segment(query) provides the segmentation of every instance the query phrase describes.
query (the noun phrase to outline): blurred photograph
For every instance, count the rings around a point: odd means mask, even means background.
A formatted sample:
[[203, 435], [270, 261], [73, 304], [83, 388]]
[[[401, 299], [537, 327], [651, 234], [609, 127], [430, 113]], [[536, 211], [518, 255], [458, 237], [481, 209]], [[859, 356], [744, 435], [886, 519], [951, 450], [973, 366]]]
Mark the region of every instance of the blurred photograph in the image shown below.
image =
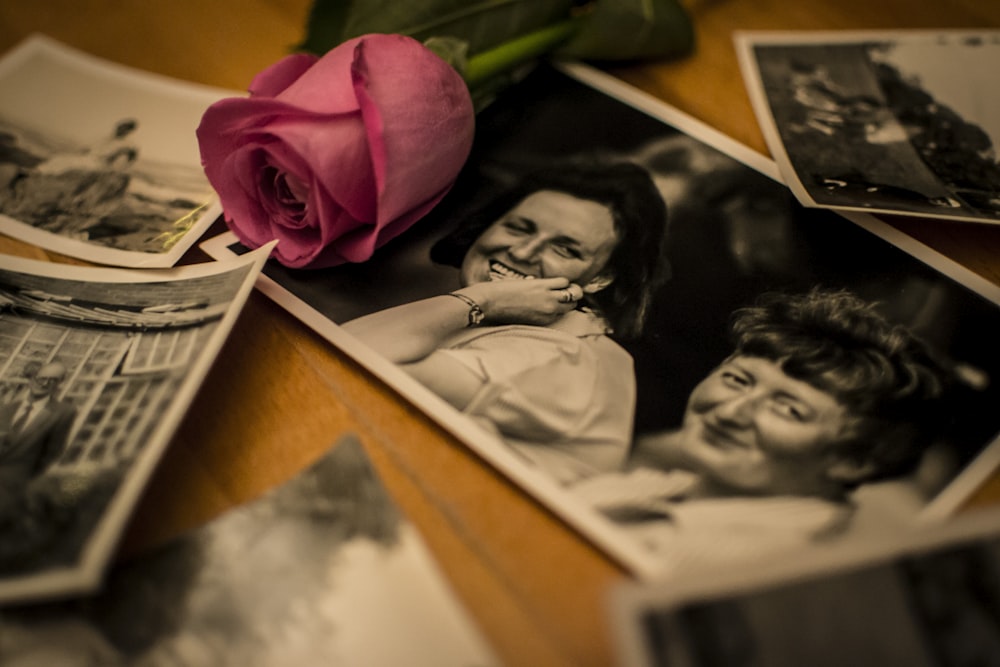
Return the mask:
[[736, 39], [743, 75], [769, 148], [787, 181], [803, 205], [1000, 224], [1000, 164], [996, 147], [1000, 137], [1000, 94], [996, 90], [993, 64], [1000, 56], [1000, 34], [996, 31], [894, 31], [822, 33], [739, 33]]
[[664, 585], [625, 584], [616, 591], [609, 609], [617, 640], [619, 664], [631, 667], [708, 667], [737, 664], [753, 667], [793, 667], [806, 664], [822, 667], [849, 664], [920, 665], [990, 665], [1000, 657], [1000, 545], [996, 510], [982, 510], [894, 541], [794, 554], [766, 566], [720, 575], [712, 582]]
[[73, 266], [8, 257], [0, 274], [0, 603], [88, 590], [96, 584], [135, 501], [248, 296], [267, 251], [262, 251], [238, 260], [162, 271], [143, 271]]
[[194, 132], [206, 107], [228, 93], [134, 70], [76, 51], [46, 37], [34, 36], [0, 58], [0, 232], [47, 249], [102, 264], [129, 267], [169, 267], [176, 263], [218, 215], [216, 197], [203, 173]]
[[399, 513], [357, 438], [345, 435], [311, 466], [261, 498], [226, 513], [197, 530], [112, 568], [100, 593], [84, 598], [0, 609], [0, 662], [8, 667], [62, 666], [113, 667], [168, 665], [257, 666], [270, 665], [353, 665], [486, 666], [499, 664], [436, 566], [415, 528]]

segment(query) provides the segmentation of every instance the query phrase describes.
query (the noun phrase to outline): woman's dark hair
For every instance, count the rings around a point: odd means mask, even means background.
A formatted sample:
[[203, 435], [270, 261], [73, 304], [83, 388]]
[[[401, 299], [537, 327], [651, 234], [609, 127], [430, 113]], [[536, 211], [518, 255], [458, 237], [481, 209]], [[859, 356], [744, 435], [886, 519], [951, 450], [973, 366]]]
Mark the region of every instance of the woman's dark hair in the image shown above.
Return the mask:
[[754, 306], [735, 311], [732, 329], [736, 354], [768, 359], [776, 363], [788, 376], [805, 382], [837, 399], [856, 420], [837, 449], [859, 463], [868, 463], [874, 470], [869, 480], [903, 474], [917, 463], [924, 450], [941, 435], [945, 399], [955, 376], [921, 339], [902, 326], [891, 323], [876, 311], [876, 305], [847, 291], [814, 289], [804, 294], [792, 295], [773, 293], [763, 295]]
[[482, 232], [531, 194], [544, 190], [553, 190], [607, 206], [613, 215], [618, 241], [605, 267], [614, 277], [613, 282], [604, 290], [585, 297], [584, 302], [599, 311], [620, 337], [634, 337], [640, 334], [655, 291], [669, 275], [664, 249], [667, 233], [667, 208], [648, 171], [633, 162], [573, 162], [525, 174], [515, 184], [468, 217], [457, 229], [437, 242], [431, 249], [431, 259], [438, 263], [459, 267], [466, 253]]

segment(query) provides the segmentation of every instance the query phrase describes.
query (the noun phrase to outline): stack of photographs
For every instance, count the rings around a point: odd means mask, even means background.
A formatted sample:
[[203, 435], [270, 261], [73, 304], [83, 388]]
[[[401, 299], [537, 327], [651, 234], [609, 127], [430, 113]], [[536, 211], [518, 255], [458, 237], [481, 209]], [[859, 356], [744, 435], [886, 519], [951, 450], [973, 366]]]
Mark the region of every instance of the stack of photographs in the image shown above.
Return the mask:
[[[646, 585], [695, 583], [792, 561], [821, 562], [828, 554], [897, 552], [924, 539], [926, 526], [950, 522], [998, 460], [1000, 288], [902, 234], [873, 212], [995, 222], [1000, 194], [988, 95], [984, 110], [913, 76], [916, 55], [933, 48], [978, 55], [997, 47], [995, 35], [969, 34], [792, 38], [747, 34], [736, 41], [775, 163], [701, 123], [593, 68], [577, 64], [541, 65], [478, 114], [475, 148], [451, 192], [430, 214], [361, 263], [319, 270], [288, 270], [225, 233], [201, 244], [220, 263], [162, 277], [104, 269], [53, 272], [15, 261], [1, 273], [2, 375], [5, 405], [54, 387], [77, 405], [68, 445], [37, 484], [4, 505], [0, 593], [11, 602], [93, 589], [123, 520], [242, 303], [251, 283], [418, 406]], [[0, 232], [89, 261], [131, 267], [171, 267], [221, 212], [198, 170], [193, 131], [202, 110], [225, 91], [190, 88], [98, 62], [38, 37], [0, 63], [0, 150]], [[650, 593], [654, 608], [623, 613], [648, 661], [698, 665], [704, 642], [691, 635], [729, 617], [731, 605], [676, 612], [699, 597], [661, 599]], [[74, 108], [74, 123], [62, 122], [78, 83], [101, 92], [93, 117]], [[681, 627], [678, 655], [650, 657], [648, 645]], [[94, 627], [92, 620], [69, 620], [39, 611], [39, 627]], [[82, 561], [87, 574], [68, 583], [66, 569]], [[15, 612], [8, 626], [21, 632], [33, 623]], [[42, 80], [58, 82], [57, 93], [36, 91]], [[199, 647], [220, 640], [196, 631]], [[47, 116], [25, 106], [45, 102]], [[22, 415], [11, 409], [9, 434]]]
[[37, 246], [108, 267], [83, 267], [5, 257], [0, 268], [0, 664], [339, 664], [492, 665], [498, 662], [461, 608], [415, 530], [395, 509], [357, 438], [344, 436], [311, 468], [268, 496], [152, 551], [114, 563], [116, 545], [146, 485], [235, 322], [274, 244], [231, 260], [172, 268], [220, 215], [219, 203], [201, 168], [195, 130], [205, 109], [216, 100], [242, 94], [179, 82], [98, 59], [36, 35], [0, 59], [0, 232]]
[[193, 133], [203, 108], [223, 94], [104, 62], [36, 35], [0, 59], [0, 232], [53, 251], [120, 268], [85, 267], [4, 257], [0, 276], [0, 604], [89, 592], [99, 585], [127, 519], [252, 290], [270, 248], [263, 248], [238, 261], [171, 268], [219, 214], [216, 200], [200, 169]]

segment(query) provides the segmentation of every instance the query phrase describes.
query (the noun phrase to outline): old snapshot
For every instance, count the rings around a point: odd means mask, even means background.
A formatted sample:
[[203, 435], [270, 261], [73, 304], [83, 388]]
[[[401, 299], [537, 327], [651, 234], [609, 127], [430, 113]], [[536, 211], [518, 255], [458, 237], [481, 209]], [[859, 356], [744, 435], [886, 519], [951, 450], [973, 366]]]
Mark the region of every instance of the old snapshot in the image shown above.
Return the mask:
[[317, 463], [263, 497], [229, 512], [193, 532], [111, 569], [103, 590], [89, 598], [0, 610], [0, 664], [49, 665], [83, 664], [126, 666], [181, 664], [241, 667], [251, 665], [407, 665], [433, 667], [486, 667], [499, 663], [441, 575], [415, 528], [398, 511], [355, 436], [343, 436]]
[[1000, 514], [995, 510], [984, 510], [883, 543], [841, 546], [822, 552], [797, 553], [760, 567], [719, 572], [715, 578], [658, 585], [624, 584], [613, 594], [610, 613], [618, 649], [618, 664], [628, 667], [712, 667], [735, 664], [751, 667], [832, 667], [851, 664], [928, 665], [993, 664], [1000, 649]]
[[174, 265], [219, 214], [216, 198], [201, 169], [195, 131], [202, 113], [212, 102], [234, 93], [169, 79], [114, 64], [74, 50], [43, 36], [30, 38], [0, 59], [0, 232], [47, 249], [102, 264], [127, 267], [162, 268]]
[[[995, 348], [1000, 328], [1000, 290], [866, 215], [803, 207], [780, 181], [775, 164], [688, 117], [589, 67], [540, 67], [479, 114], [474, 152], [454, 188], [433, 213], [360, 264], [296, 272], [269, 261], [258, 283], [261, 290], [402, 393], [639, 577], [673, 576], [688, 568], [766, 558], [807, 544], [902, 532], [918, 520], [949, 516], [997, 461], [999, 360]], [[213, 257], [229, 257], [244, 251], [229, 233], [202, 244]]]
[[0, 602], [48, 597], [89, 590], [97, 584], [127, 517], [245, 302], [269, 248], [264, 248], [241, 259], [167, 270], [131, 270], [72, 266], [7, 257], [0, 277]]
[[1000, 168], [996, 147], [1000, 134], [1000, 93], [996, 84], [996, 64], [1000, 58], [1000, 31], [885, 31], [874, 32], [737, 33], [736, 43], [744, 78], [767, 143], [790, 187], [804, 205], [1000, 224]]

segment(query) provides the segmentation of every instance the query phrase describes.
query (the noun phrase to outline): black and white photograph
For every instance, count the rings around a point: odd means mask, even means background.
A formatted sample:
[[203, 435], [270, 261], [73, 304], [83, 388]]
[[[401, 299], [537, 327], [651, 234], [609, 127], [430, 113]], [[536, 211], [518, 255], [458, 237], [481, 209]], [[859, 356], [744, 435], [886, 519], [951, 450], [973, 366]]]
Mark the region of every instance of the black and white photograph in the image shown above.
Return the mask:
[[[479, 114], [474, 151], [453, 190], [431, 214], [362, 263], [312, 271], [291, 270], [269, 261], [257, 286], [340, 349], [357, 359], [639, 577], [673, 577], [687, 568], [767, 558], [790, 548], [902, 531], [916, 522], [949, 516], [997, 464], [1000, 418], [996, 417], [1000, 290], [870, 216], [803, 207], [779, 179], [775, 164], [692, 119], [585, 65], [541, 66]], [[227, 233], [201, 245], [213, 257], [228, 257], [245, 250]]]
[[942, 665], [994, 665], [1000, 658], [1000, 516], [995, 509], [960, 515], [959, 519], [880, 544], [854, 545], [782, 558], [764, 567], [718, 573], [717, 578], [657, 585], [624, 584], [613, 593], [609, 609], [617, 644], [617, 663], [625, 667], [712, 667], [737, 664], [749, 667], [778, 667], [862, 665], [904, 665], [915, 667]]
[[44, 597], [88, 590], [96, 585], [131, 509], [243, 306], [269, 249], [264, 248], [241, 259], [166, 270], [133, 270], [72, 266], [7, 257], [0, 277], [0, 602]]
[[310, 468], [262, 497], [226, 513], [193, 532], [112, 567], [103, 590], [91, 597], [0, 610], [0, 662], [7, 667], [70, 665], [82, 667], [114, 667], [166, 665], [254, 667], [268, 665], [343, 665], [455, 667], [489, 667], [498, 661], [434, 563], [418, 532], [397, 509], [356, 436], [344, 435]]
[[787, 181], [803, 205], [1000, 224], [1000, 165], [996, 142], [1000, 141], [1000, 94], [996, 82], [996, 64], [1000, 59], [1000, 31], [916, 31], [890, 30], [880, 31], [737, 33], [736, 44], [745, 83], [769, 148]]
[[215, 101], [235, 93], [168, 79], [98, 59], [40, 35], [24, 41], [0, 60], [0, 232], [47, 249], [101, 264], [129, 267], [158, 268], [172, 267], [218, 215], [217, 197], [202, 172], [195, 130], [205, 109]]

